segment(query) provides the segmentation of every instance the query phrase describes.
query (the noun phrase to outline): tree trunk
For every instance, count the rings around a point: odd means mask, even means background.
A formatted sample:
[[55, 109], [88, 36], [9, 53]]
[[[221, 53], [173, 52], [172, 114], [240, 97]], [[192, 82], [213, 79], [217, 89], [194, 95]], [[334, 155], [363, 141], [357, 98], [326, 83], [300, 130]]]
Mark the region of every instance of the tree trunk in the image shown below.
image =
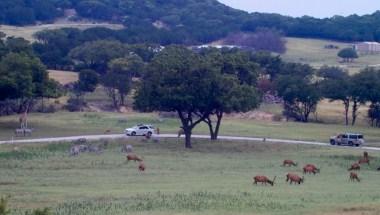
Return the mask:
[[353, 101], [352, 116], [352, 126], [354, 126], [356, 122], [358, 107], [359, 109], [358, 103], [359, 102], [355, 100]]
[[186, 128], [188, 129], [184, 129], [185, 137], [185, 148], [190, 149], [192, 148], [191, 138], [192, 130], [191, 128]]
[[349, 112], [350, 100], [348, 99], [343, 101], [345, 109], [345, 124], [347, 127], [349, 123], [348, 112]]
[[119, 91], [120, 97], [120, 103], [121, 105], [125, 105], [125, 94], [124, 93], [120, 93]]
[[221, 123], [223, 116], [223, 112], [221, 111], [217, 111], [215, 114], [217, 118], [216, 124], [214, 129], [213, 123], [211, 117], [212, 116], [207, 116], [203, 121], [208, 125], [210, 134], [210, 139], [213, 140], [217, 140]]

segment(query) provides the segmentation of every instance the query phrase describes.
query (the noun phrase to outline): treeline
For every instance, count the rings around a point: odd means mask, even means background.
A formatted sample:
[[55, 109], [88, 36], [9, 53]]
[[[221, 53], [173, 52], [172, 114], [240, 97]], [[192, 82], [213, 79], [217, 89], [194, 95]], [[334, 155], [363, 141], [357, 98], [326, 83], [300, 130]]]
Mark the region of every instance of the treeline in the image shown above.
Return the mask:
[[194, 44], [211, 42], [226, 37], [229, 33], [240, 32], [251, 32], [263, 27], [276, 29], [283, 32], [286, 36], [321, 38], [348, 41], [380, 41], [380, 11], [364, 16], [353, 15], [345, 17], [335, 16], [330, 18], [320, 19], [307, 16], [296, 18], [276, 14], [258, 13], [249, 13], [231, 8], [222, 4], [215, 0], [164, 0], [58, 0], [1, 0], [0, 5], [0, 24], [21, 25], [33, 24], [39, 21], [48, 22], [63, 15], [64, 9], [75, 9], [79, 15], [78, 19], [86, 18], [123, 24], [129, 29], [120, 35], [125, 40], [144, 40], [144, 42], [172, 44]]
[[377, 11], [372, 14], [360, 16], [356, 15], [351, 15], [346, 17], [340, 16], [336, 16], [329, 18], [320, 19], [307, 16], [296, 18], [275, 14], [255, 13], [251, 14], [250, 20], [244, 23], [241, 28], [242, 31], [254, 31], [256, 28], [261, 27], [275, 28], [284, 32], [287, 36], [300, 37], [329, 39], [347, 41], [380, 41], [380, 11]]
[[0, 24], [17, 25], [23, 25], [34, 24], [38, 21], [45, 22], [51, 22], [56, 18], [63, 15], [63, 11], [58, 8], [62, 1], [58, 0], [0, 0]]

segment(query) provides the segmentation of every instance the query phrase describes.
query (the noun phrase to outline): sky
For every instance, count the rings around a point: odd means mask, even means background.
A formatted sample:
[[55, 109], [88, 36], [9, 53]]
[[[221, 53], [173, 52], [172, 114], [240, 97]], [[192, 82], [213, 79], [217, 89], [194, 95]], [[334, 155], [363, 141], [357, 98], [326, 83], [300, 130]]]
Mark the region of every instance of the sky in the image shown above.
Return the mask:
[[341, 15], [345, 16], [353, 14], [361, 15], [366, 14], [370, 14], [380, 9], [379, 0], [218, 0], [221, 2], [231, 7], [243, 10], [250, 12], [259, 12], [278, 13], [283, 15], [287, 15], [295, 17], [299, 17], [305, 15], [307, 15], [319, 18], [331, 17], [335, 15]]

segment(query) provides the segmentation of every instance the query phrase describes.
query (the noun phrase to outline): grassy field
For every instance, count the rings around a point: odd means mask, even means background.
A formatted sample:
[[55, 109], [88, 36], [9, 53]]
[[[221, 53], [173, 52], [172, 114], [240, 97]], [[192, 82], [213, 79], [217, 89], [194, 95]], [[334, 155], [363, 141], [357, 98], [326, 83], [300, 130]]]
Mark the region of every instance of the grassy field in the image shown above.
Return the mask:
[[[18, 145], [16, 150], [14, 145], [0, 145], [0, 195], [10, 195], [10, 206], [14, 215], [21, 215], [27, 209], [49, 207], [58, 215], [74, 215], [91, 214], [95, 215], [148, 214], [290, 214], [380, 214], [379, 172], [375, 170], [380, 163], [380, 154], [370, 153], [373, 165], [363, 167], [359, 174], [362, 183], [349, 182], [346, 168], [360, 157], [363, 152], [340, 148], [323, 148], [315, 146], [302, 146], [240, 142], [195, 142], [193, 150], [185, 150], [181, 145], [169, 140], [162, 140], [158, 143], [135, 140], [112, 142], [102, 154], [82, 154], [77, 157], [70, 157], [67, 151], [71, 144], [62, 144]], [[305, 163], [313, 163], [321, 167], [321, 174], [315, 176], [305, 175], [305, 183], [299, 186], [285, 184], [285, 173], [292, 172], [302, 175], [300, 170]], [[143, 156], [147, 168], [146, 172], [138, 172], [136, 163], [125, 163], [125, 158], [120, 151], [121, 145], [127, 143], [133, 145], [136, 153]], [[252, 186], [252, 177], [258, 174], [264, 174], [271, 178], [277, 176], [274, 186]], [[299, 162], [300, 167], [281, 168], [282, 159], [293, 159]]]
[[[179, 120], [172, 118], [167, 118], [162, 121], [160, 121], [156, 113], [145, 114], [132, 112], [128, 113], [104, 113], [86, 112], [80, 113], [59, 112], [52, 114], [31, 114], [29, 118], [29, 126], [33, 128], [33, 138], [40, 137], [49, 137], [79, 135], [92, 134], [102, 134], [106, 130], [110, 129], [112, 133], [122, 133], [125, 128], [141, 123], [149, 123], [159, 127], [162, 133], [176, 133], [180, 125]], [[305, 140], [328, 141], [328, 138], [336, 133], [349, 131], [356, 132], [361, 132], [365, 135], [368, 145], [380, 146], [380, 134], [379, 129], [365, 126], [346, 127], [342, 125], [314, 123], [307, 123], [309, 124], [290, 122], [272, 122], [244, 119], [227, 118], [223, 122], [221, 129], [221, 135], [257, 136], [262, 137], [281, 138]], [[18, 116], [14, 116], [0, 117], [0, 140], [9, 140], [12, 138], [14, 129], [18, 126]], [[208, 134], [208, 129], [204, 123], [194, 129], [194, 134]]]
[[32, 42], [36, 40], [33, 37], [34, 33], [44, 30], [50, 30], [62, 28], [71, 28], [86, 29], [96, 27], [104, 27], [112, 29], [122, 29], [123, 27], [124, 26], [118, 24], [100, 23], [56, 23], [54, 24], [50, 24], [36, 25], [19, 27], [15, 26], [4, 25], [0, 25], [0, 31], [5, 33], [8, 36], [21, 37], [27, 40]]
[[70, 83], [72, 83], [78, 80], [78, 73], [69, 71], [53, 70], [48, 70], [50, 79], [51, 78], [63, 85]]
[[[291, 38], [287, 38], [287, 52], [281, 57], [286, 61], [304, 63], [306, 63], [318, 68], [324, 65], [336, 66], [340, 66], [347, 69], [352, 73], [355, 73], [364, 68], [368, 66], [380, 64], [380, 54], [372, 55], [362, 55], [356, 60], [352, 63], [339, 63], [340, 59], [336, 56], [340, 49], [352, 46], [352, 43], [348, 43], [325, 40], [315, 39]], [[325, 49], [324, 46], [330, 44], [340, 47], [338, 49]]]

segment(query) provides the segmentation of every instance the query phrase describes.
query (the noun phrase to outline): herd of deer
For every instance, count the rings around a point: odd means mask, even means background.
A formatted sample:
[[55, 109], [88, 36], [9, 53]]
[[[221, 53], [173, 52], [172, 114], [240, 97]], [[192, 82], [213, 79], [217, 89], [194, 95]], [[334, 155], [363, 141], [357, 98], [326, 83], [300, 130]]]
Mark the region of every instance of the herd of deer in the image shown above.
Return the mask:
[[[352, 171], [356, 170], [360, 170], [360, 165], [365, 163], [369, 165], [370, 164], [370, 160], [367, 152], [364, 152], [363, 157], [356, 163], [352, 164], [348, 171], [350, 171], [349, 176], [349, 180], [351, 181], [355, 181], [360, 182], [360, 179], [357, 173]], [[288, 173], [286, 176], [286, 182], [288, 182], [291, 184], [300, 184], [304, 182], [305, 181], [304, 176], [300, 177], [300, 176], [294, 173]], [[253, 182], [256, 186], [259, 182], [260, 183], [265, 185], [270, 184], [272, 187], [276, 178], [276, 175], [273, 180], [271, 180], [267, 177], [262, 175], [258, 175], [254, 177], [253, 178], [254, 182]], [[320, 173], [320, 169], [315, 166], [316, 165], [311, 164], [308, 164], [303, 167], [303, 173], [306, 174], [314, 174]], [[298, 164], [292, 160], [284, 160], [283, 162], [283, 166], [298, 166]], [[380, 171], [380, 167], [376, 170]]]

